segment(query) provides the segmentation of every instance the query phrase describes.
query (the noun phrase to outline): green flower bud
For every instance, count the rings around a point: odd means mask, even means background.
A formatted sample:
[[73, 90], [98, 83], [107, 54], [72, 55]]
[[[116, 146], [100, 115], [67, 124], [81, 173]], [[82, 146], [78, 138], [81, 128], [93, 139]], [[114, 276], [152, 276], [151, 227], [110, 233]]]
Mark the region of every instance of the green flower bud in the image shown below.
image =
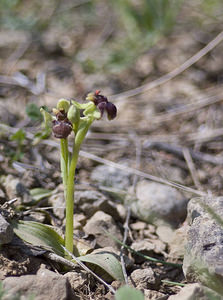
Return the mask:
[[73, 129], [76, 130], [78, 128], [80, 119], [80, 111], [76, 106], [72, 104], [69, 109], [67, 115], [67, 117], [72, 124], [73, 125]]
[[70, 101], [69, 101], [65, 99], [60, 99], [57, 104], [57, 109], [61, 111], [62, 110], [66, 111], [64, 112], [66, 113], [68, 112], [70, 105]]

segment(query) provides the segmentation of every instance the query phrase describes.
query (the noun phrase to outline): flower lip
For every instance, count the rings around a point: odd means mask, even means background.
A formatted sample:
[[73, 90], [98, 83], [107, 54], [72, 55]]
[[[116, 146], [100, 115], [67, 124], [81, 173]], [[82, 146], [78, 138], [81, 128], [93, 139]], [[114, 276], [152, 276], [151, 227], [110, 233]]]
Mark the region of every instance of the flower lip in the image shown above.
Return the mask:
[[67, 121], [62, 121], [54, 120], [52, 129], [53, 133], [56, 138], [64, 139], [67, 138], [72, 131], [72, 125], [69, 120]]
[[72, 124], [67, 117], [67, 113], [63, 110], [56, 110], [55, 112], [56, 116], [56, 120], [54, 120], [52, 121], [53, 125], [52, 130], [55, 137], [60, 139], [67, 138], [72, 131]]
[[101, 113], [101, 117], [102, 117], [105, 110], [107, 113], [108, 119], [111, 120], [115, 118], [117, 114], [117, 110], [116, 106], [112, 103], [108, 101], [107, 97], [103, 96], [105, 95], [100, 94], [100, 90], [96, 90], [94, 94], [92, 93], [91, 92], [87, 98], [87, 99], [94, 102], [94, 103], [97, 107]]
[[107, 116], [109, 120], [111, 120], [115, 118], [117, 114], [117, 110], [116, 106], [112, 103], [110, 102], [109, 101], [106, 105]]

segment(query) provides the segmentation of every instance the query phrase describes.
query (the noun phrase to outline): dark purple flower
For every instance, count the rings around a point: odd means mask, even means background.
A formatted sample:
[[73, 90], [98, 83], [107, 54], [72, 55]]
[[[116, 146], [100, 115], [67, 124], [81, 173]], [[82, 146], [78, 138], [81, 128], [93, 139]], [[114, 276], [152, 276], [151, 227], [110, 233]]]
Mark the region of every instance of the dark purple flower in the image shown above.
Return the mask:
[[57, 119], [52, 121], [53, 125], [52, 129], [53, 133], [56, 138], [63, 139], [67, 138], [72, 131], [72, 123], [68, 120], [67, 115], [64, 110], [63, 110], [56, 112], [56, 117]]
[[112, 103], [110, 102], [109, 101], [106, 105], [107, 116], [109, 120], [111, 120], [115, 118], [117, 114], [117, 110], [116, 106]]
[[107, 97], [106, 97], [103, 95], [101, 95], [99, 90], [96, 90], [94, 94], [89, 94], [89, 95], [88, 99], [94, 102], [94, 103], [97, 107], [101, 113], [101, 115], [102, 117], [105, 110], [107, 112], [107, 116], [109, 120], [111, 120], [115, 118], [117, 114], [117, 110], [116, 106], [112, 103], [108, 101]]

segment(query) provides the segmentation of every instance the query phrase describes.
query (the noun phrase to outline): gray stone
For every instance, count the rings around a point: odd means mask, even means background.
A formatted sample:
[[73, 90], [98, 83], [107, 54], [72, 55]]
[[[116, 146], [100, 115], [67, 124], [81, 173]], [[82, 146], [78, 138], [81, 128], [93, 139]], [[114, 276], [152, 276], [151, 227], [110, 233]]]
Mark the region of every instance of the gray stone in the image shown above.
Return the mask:
[[163, 225], [161, 225], [157, 227], [156, 232], [156, 233], [161, 241], [165, 242], [163, 243], [171, 244], [172, 241], [174, 236], [174, 230], [169, 226]]
[[27, 298], [22, 299], [28, 299], [29, 296], [33, 295], [35, 298], [35, 300], [73, 300], [80, 299], [73, 295], [71, 296], [69, 291], [70, 287], [68, 279], [63, 276], [53, 272], [46, 269], [40, 268], [36, 275], [25, 275], [18, 277], [8, 277], [3, 281], [3, 285], [4, 289], [8, 291], [7, 296], [4, 297], [4, 300], [8, 300], [17, 295], [22, 295]]
[[[136, 251], [142, 253], [142, 254], [151, 256], [152, 255], [155, 253], [157, 254], [161, 254], [165, 255], [166, 244], [161, 241], [162, 240], [157, 239], [151, 240], [153, 239], [141, 239], [132, 243], [131, 248]], [[144, 258], [140, 256], [133, 254], [134, 258], [136, 263], [142, 263], [144, 260]]]
[[156, 289], [159, 287], [160, 283], [160, 279], [156, 276], [155, 275], [152, 269], [152, 268], [149, 267], [145, 269], [137, 269], [132, 272], [130, 276], [129, 281], [132, 285], [138, 289]]
[[173, 260], [183, 259], [185, 253], [185, 249], [186, 241], [187, 231], [189, 227], [187, 222], [185, 221], [181, 227], [179, 229], [175, 230], [174, 234], [172, 238], [172, 242], [170, 243], [169, 244], [169, 257]]
[[205, 198], [195, 198], [190, 201], [188, 207], [188, 220], [190, 224], [190, 227], [187, 233], [187, 237], [186, 248], [183, 265], [183, 271], [188, 281], [193, 282], [198, 280], [208, 286], [223, 293], [222, 283], [223, 279], [223, 227], [216, 220], [213, 214], [208, 213], [208, 209], [219, 215], [222, 220], [223, 216], [223, 197], [213, 198], [215, 197], [209, 197]]
[[113, 236], [120, 240], [122, 240], [122, 236], [120, 231], [119, 229], [116, 225], [113, 219], [110, 215], [106, 214], [102, 211], [98, 211], [89, 219], [84, 227], [84, 231], [88, 234], [93, 234], [96, 238], [96, 239], [98, 246], [103, 247], [110, 246], [114, 248], [118, 247], [117, 243], [109, 236], [105, 233], [107, 232]]
[[88, 190], [84, 191], [76, 191], [75, 194], [75, 202], [77, 205], [80, 211], [82, 211], [88, 218], [93, 216], [97, 211], [102, 211], [111, 215], [116, 220], [120, 219], [120, 216], [114, 203], [106, 198], [103, 194], [97, 191], [91, 190]]
[[7, 244], [11, 242], [13, 237], [13, 230], [11, 226], [4, 218], [0, 213], [0, 245], [3, 244]]
[[111, 187], [122, 190], [126, 190], [130, 185], [130, 176], [125, 172], [117, 169], [111, 166], [101, 165], [96, 167], [95, 167], [91, 175], [91, 180], [96, 181], [101, 184], [106, 186]]
[[211, 300], [209, 299], [222, 300], [223, 298], [223, 297], [219, 295], [219, 294], [208, 288], [204, 287], [197, 283], [193, 284], [189, 284], [182, 288], [180, 292], [175, 295], [170, 296], [168, 299], [169, 300]]
[[[144, 295], [145, 299], [143, 300], [167, 300], [169, 296], [162, 293], [158, 291], [147, 289], [144, 290]], [[180, 300], [179, 298], [178, 300]]]
[[77, 272], [75, 271], [71, 271], [73, 272], [69, 272], [64, 275], [64, 278], [67, 278], [69, 282], [72, 289], [77, 290], [83, 288], [84, 285], [87, 285], [89, 280], [88, 275], [87, 273], [82, 271]]
[[177, 226], [185, 219], [186, 215], [187, 200], [180, 192], [173, 188], [162, 184], [144, 180], [137, 183], [136, 194], [137, 199], [135, 201], [131, 200], [131, 207], [134, 214], [140, 219], [146, 222], [151, 223], [158, 225], [170, 224], [172, 226]]
[[27, 189], [20, 181], [21, 180], [11, 175], [8, 175], [4, 177], [3, 182], [2, 182], [6, 192], [8, 198], [10, 199], [17, 198], [17, 203], [21, 202], [22, 203], [28, 203], [32, 200], [28, 190]]
[[49, 201], [49, 205], [50, 203], [53, 207], [53, 211], [56, 216], [62, 220], [65, 218], [65, 206], [64, 193], [62, 192], [60, 192], [51, 196], [50, 197], [48, 201]]

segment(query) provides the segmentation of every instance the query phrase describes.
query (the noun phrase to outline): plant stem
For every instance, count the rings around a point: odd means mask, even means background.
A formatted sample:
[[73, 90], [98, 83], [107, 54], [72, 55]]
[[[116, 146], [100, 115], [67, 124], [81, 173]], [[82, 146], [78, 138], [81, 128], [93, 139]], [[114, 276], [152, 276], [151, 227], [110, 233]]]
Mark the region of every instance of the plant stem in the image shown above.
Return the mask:
[[67, 179], [66, 190], [66, 220], [65, 241], [65, 247], [69, 252], [73, 253], [73, 222], [74, 206], [74, 202], [75, 182], [74, 184], [76, 167], [78, 159], [80, 148], [81, 145], [91, 124], [93, 120], [94, 119], [88, 119], [90, 120], [83, 121], [80, 125], [77, 133], [76, 134], [74, 143], [73, 148], [73, 152], [71, 161], [69, 167], [69, 171]]
[[68, 140], [66, 139], [61, 139], [61, 160], [60, 158], [61, 168], [62, 177], [64, 188], [64, 196], [66, 200], [66, 196], [67, 180], [68, 176], [69, 162], [68, 164], [69, 157], [68, 144]]
[[73, 223], [74, 203], [74, 196], [75, 186], [74, 182], [75, 178], [75, 172], [79, 153], [80, 147], [78, 147], [74, 142], [73, 153], [72, 158], [70, 164], [68, 177], [67, 181], [66, 192], [66, 224], [65, 241], [65, 245], [66, 249], [72, 253], [73, 253]]

